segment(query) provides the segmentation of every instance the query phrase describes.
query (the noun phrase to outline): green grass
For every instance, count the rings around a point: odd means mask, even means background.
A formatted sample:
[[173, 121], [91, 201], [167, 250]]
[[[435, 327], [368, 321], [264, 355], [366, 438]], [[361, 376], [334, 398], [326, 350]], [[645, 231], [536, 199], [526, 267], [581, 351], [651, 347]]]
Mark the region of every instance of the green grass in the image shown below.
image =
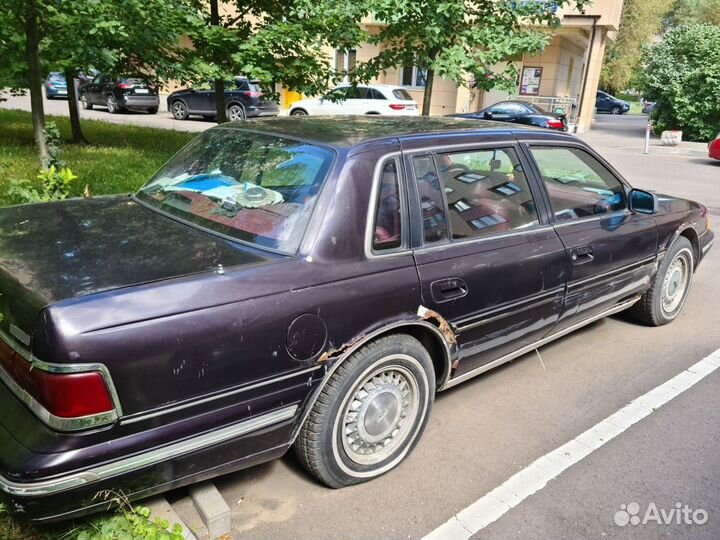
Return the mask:
[[[86, 145], [70, 144], [69, 118], [61, 117], [47, 117], [58, 125], [65, 143], [61, 148], [61, 158], [78, 177], [72, 191], [72, 196], [80, 196], [88, 184], [93, 195], [124, 193], [136, 190], [168, 159], [195, 135], [168, 130], [112, 124], [96, 121], [83, 121], [82, 125], [84, 133], [90, 144]], [[7, 195], [8, 182], [12, 179], [28, 179], [36, 182], [39, 164], [33, 138], [30, 112], [0, 110], [0, 193], [0, 205], [15, 203]]]

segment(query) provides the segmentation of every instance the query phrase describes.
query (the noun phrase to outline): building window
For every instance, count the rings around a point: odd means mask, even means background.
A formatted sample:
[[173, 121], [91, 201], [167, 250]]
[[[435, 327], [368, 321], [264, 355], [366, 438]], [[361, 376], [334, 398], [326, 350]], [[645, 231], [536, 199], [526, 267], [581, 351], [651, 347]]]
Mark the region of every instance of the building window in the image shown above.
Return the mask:
[[418, 68], [417, 66], [406, 66], [402, 68], [400, 86], [424, 88], [427, 83], [427, 70]]
[[335, 50], [335, 69], [336, 73], [345, 73], [344, 82], [348, 81], [347, 73], [351, 72], [356, 67], [357, 54], [356, 50]]

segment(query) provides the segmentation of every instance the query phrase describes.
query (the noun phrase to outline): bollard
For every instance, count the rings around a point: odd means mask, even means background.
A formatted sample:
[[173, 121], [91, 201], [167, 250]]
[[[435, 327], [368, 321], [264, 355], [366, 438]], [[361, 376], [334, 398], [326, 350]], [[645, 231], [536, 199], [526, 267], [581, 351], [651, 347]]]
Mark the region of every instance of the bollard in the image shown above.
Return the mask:
[[651, 129], [651, 124], [648, 122], [647, 126], [646, 124], [645, 137], [644, 154], [649, 154], [650, 137]]

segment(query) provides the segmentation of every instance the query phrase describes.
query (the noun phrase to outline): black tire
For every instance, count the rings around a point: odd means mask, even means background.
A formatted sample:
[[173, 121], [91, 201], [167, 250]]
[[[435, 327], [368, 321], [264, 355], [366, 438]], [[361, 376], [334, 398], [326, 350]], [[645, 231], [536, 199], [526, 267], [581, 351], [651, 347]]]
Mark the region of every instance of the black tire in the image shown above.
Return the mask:
[[408, 335], [398, 334], [381, 338], [362, 347], [338, 367], [322, 390], [300, 430], [294, 449], [299, 460], [308, 471], [329, 487], [336, 488], [368, 481], [393, 469], [411, 452], [423, 432], [432, 408], [435, 388], [435, 373], [430, 355], [420, 342]]
[[291, 111], [290, 115], [293, 116], [306, 116], [309, 114], [303, 109], [295, 109]]
[[226, 114], [228, 121], [241, 121], [246, 119], [246, 114], [244, 109], [242, 105], [236, 104], [232, 104], [227, 107]]
[[[691, 287], [694, 269], [694, 258], [692, 245], [687, 238], [681, 236], [676, 239], [668, 250], [649, 289], [643, 295], [639, 301], [629, 309], [627, 313], [636, 320], [650, 326], [660, 326], [672, 322], [679, 314], [683, 307]], [[677, 290], [679, 286], [683, 286], [682, 291]], [[675, 291], [674, 297], [668, 293]]]
[[614, 106], [610, 108], [610, 113], [614, 115], [618, 115], [622, 114], [622, 111], [620, 107], [618, 106]]
[[116, 99], [113, 94], [109, 94], [106, 98], [106, 106], [109, 113], [114, 114], [121, 112], [121, 109], [117, 103]]
[[153, 108], [148, 108], [147, 111], [150, 114], [155, 114], [158, 112], [159, 108], [157, 107], [151, 107]]
[[89, 100], [87, 93], [82, 93], [80, 97], [81, 104], [83, 109], [86, 110], [92, 110], [93, 106], [93, 105]]
[[177, 120], [186, 120], [189, 116], [188, 112], [187, 107], [184, 102], [179, 100], [174, 100], [170, 106], [170, 110], [173, 116]]

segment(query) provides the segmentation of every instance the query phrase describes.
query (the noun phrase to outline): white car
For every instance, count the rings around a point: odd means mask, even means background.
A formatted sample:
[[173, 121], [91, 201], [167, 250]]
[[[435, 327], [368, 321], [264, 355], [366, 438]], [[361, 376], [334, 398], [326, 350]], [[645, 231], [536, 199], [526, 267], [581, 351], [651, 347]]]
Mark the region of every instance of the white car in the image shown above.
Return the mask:
[[410, 116], [417, 116], [419, 112], [417, 104], [405, 88], [399, 86], [383, 85], [359, 85], [354, 87], [348, 84], [338, 86], [321, 98], [305, 99], [293, 103], [288, 114], [295, 116], [300, 115], [357, 115], [372, 114]]

